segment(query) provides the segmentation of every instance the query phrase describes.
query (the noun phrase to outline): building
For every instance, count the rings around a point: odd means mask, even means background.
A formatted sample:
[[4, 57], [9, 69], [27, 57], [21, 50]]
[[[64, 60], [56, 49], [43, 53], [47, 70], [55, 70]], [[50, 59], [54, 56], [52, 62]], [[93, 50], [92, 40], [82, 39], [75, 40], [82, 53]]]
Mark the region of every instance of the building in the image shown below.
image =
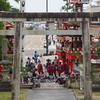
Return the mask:
[[88, 6], [86, 8], [84, 11], [85, 12], [100, 12], [100, 0], [94, 0], [96, 1], [92, 3]]

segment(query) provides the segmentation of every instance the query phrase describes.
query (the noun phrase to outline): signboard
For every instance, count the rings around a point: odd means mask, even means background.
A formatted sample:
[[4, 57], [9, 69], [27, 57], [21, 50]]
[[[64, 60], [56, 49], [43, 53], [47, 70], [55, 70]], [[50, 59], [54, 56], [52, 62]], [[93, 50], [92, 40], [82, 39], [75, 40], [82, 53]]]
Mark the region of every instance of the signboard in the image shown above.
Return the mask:
[[83, 4], [85, 4], [89, 3], [89, 0], [81, 0], [82, 5]]
[[25, 0], [20, 0], [20, 8], [21, 12], [25, 12]]
[[81, 3], [81, 0], [69, 0], [69, 3], [75, 3], [73, 4], [77, 3]]
[[69, 0], [69, 3], [76, 4], [88, 4], [89, 2], [89, 0]]

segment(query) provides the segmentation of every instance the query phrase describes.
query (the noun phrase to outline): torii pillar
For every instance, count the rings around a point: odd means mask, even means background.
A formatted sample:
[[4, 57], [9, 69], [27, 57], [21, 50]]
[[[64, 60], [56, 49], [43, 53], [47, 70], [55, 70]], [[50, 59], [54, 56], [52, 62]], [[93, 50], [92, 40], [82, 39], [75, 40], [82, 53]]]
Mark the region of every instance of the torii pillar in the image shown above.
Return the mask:
[[91, 53], [90, 46], [90, 41], [89, 26], [89, 21], [86, 21], [85, 17], [84, 19], [83, 17], [82, 26], [82, 38], [83, 44], [82, 42], [83, 48], [83, 62], [84, 76], [84, 100], [92, 100], [92, 86], [91, 71], [91, 55], [90, 57]]
[[14, 51], [13, 64], [13, 68], [12, 83], [12, 100], [19, 100], [20, 90], [20, 76], [21, 62], [21, 34], [22, 26], [21, 22], [15, 22], [15, 28], [14, 43]]

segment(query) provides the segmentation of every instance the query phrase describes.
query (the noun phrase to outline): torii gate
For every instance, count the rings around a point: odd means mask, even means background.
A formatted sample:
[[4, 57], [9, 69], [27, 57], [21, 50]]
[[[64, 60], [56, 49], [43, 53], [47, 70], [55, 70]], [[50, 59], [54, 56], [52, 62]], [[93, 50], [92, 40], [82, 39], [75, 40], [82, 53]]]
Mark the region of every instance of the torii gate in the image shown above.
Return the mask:
[[[98, 19], [99, 22], [100, 20], [100, 12], [86, 13], [85, 12], [81, 13], [18, 13], [4, 12], [0, 12], [0, 21], [14, 21], [15, 23], [15, 30], [2, 30], [0, 31], [0, 35], [14, 35], [15, 40], [14, 43], [14, 59], [13, 66], [14, 64], [13, 75], [13, 83], [12, 81], [13, 87], [12, 94], [15, 95], [15, 99], [14, 97], [13, 100], [18, 100], [19, 93], [17, 94], [14, 93], [17, 91], [19, 91], [20, 87], [20, 67], [21, 59], [20, 55], [21, 49], [21, 36], [24, 35], [28, 34], [35, 35], [81, 35], [82, 32], [83, 48], [83, 53], [84, 71], [84, 75], [85, 73], [84, 80], [84, 98], [87, 100], [92, 100], [92, 90], [91, 83], [92, 85], [91, 76], [91, 69], [90, 48], [90, 33], [91, 35], [96, 34], [100, 34], [100, 30], [94, 31], [96, 30], [90, 30], [89, 27], [89, 20], [90, 18], [94, 18]], [[23, 30], [21, 25], [23, 21], [45, 21], [49, 22], [60, 21], [82, 21], [82, 30], [52, 30], [32, 31]]]

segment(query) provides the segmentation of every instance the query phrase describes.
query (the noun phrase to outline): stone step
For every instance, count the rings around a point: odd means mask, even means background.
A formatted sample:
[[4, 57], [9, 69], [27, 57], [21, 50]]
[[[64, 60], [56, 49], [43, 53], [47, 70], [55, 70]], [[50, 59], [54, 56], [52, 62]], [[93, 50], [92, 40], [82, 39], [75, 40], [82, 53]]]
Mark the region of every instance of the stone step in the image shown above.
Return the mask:
[[[64, 89], [64, 85], [59, 84], [57, 83], [52, 82], [48, 83], [40, 83], [40, 87], [37, 87], [33, 89]], [[24, 85], [21, 85], [20, 88], [23, 89], [32, 89], [32, 84], [28, 84]]]
[[20, 88], [23, 89], [32, 89], [32, 85], [27, 85], [29, 84], [25, 85], [20, 85]]
[[37, 89], [64, 89], [64, 85], [63, 85], [56, 83], [41, 83], [39, 88], [34, 88]]

